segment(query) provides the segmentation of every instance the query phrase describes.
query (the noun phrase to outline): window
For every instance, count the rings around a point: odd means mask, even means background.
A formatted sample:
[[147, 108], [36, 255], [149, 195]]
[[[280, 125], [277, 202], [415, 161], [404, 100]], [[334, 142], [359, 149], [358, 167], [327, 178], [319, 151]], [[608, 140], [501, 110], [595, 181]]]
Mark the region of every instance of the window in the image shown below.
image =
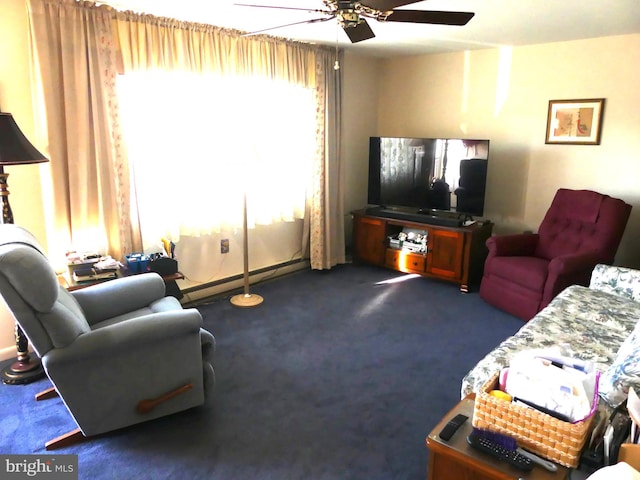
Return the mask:
[[316, 154], [316, 102], [314, 90], [279, 81], [255, 77], [234, 78], [179, 72], [138, 72], [119, 76], [118, 92], [123, 130], [137, 195], [138, 211], [144, 243], [153, 242], [164, 236], [177, 240], [180, 235], [201, 235], [239, 226], [242, 220], [242, 199], [246, 190], [250, 225], [294, 220], [303, 216], [312, 160]]

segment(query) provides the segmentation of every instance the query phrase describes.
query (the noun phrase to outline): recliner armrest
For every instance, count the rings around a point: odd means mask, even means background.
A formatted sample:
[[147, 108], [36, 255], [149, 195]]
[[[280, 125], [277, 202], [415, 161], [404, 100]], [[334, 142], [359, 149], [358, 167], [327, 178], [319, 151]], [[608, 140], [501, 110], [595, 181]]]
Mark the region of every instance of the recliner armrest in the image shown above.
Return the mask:
[[124, 277], [104, 282], [71, 292], [73, 296], [78, 302], [87, 317], [91, 318], [94, 322], [113, 317], [145, 307], [165, 296], [166, 286], [161, 277], [156, 273], [147, 273]]
[[602, 255], [597, 252], [582, 252], [563, 255], [553, 258], [549, 264], [549, 275], [557, 276], [585, 272], [583, 271], [588, 270], [590, 276], [592, 270], [598, 263], [602, 261]]
[[178, 311], [156, 313], [135, 318], [116, 324], [90, 331], [81, 335], [71, 344], [66, 347], [49, 351], [43, 359], [46, 366], [68, 364], [80, 365], [84, 361], [97, 358], [115, 358], [122, 352], [134, 350], [142, 350], [150, 345], [157, 349], [157, 343], [163, 343], [184, 336], [194, 335], [199, 332], [202, 325], [202, 316], [197, 309], [192, 308]]
[[569, 286], [574, 284], [587, 286], [593, 269], [602, 259], [602, 255], [594, 251], [581, 253], [562, 255], [554, 258], [550, 261], [548, 269], [548, 277], [545, 285], [543, 297], [540, 308], [544, 308], [556, 295]]
[[489, 255], [496, 256], [531, 256], [534, 254], [539, 238], [538, 234], [531, 233], [525, 234], [499, 235], [489, 237], [485, 243], [489, 251]]

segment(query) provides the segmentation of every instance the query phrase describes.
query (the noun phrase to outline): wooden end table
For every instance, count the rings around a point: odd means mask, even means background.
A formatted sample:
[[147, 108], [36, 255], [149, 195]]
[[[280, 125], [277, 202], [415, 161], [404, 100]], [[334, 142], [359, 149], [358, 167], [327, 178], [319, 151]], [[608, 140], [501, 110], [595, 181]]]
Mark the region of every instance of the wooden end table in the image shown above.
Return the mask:
[[[439, 422], [426, 439], [426, 445], [429, 449], [428, 480], [514, 480], [518, 479], [529, 480], [566, 480], [571, 469], [558, 465], [558, 472], [550, 472], [537, 465], [530, 472], [524, 472], [479, 451], [469, 446], [466, 439], [472, 429], [472, 422], [474, 403], [473, 397], [467, 397], [460, 402]], [[460, 413], [467, 415], [468, 419], [457, 431], [449, 441], [445, 441], [439, 438], [438, 434], [450, 419]]]
[[[83, 282], [77, 282], [65, 272], [63, 276], [65, 284], [64, 287], [69, 291], [75, 291], [90, 286], [112, 280], [115, 278], [108, 279], [101, 279]], [[186, 278], [180, 271], [172, 274], [161, 276], [167, 287], [167, 295], [175, 296], [179, 299], [182, 297], [175, 281]], [[116, 278], [119, 278], [130, 275], [119, 270]]]

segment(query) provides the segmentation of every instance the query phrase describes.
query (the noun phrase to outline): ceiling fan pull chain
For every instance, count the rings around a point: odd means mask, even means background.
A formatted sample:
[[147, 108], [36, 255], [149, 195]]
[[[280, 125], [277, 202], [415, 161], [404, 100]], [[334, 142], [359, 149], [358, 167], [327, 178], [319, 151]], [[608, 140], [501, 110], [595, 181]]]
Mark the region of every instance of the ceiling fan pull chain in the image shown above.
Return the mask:
[[336, 36], [335, 51], [335, 55], [334, 70], [337, 70], [336, 71], [340, 69], [339, 56], [339, 44], [338, 46], [339, 38], [339, 25], [340, 24], [336, 23]]

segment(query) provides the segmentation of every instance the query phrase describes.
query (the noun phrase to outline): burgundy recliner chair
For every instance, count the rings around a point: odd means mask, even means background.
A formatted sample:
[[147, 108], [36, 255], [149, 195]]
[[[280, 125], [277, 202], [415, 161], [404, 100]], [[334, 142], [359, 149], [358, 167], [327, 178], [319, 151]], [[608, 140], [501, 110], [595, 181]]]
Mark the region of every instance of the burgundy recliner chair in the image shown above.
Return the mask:
[[588, 190], [559, 189], [536, 234], [521, 234], [490, 237], [486, 243], [489, 250], [480, 289], [480, 296], [487, 302], [526, 321], [547, 305], [560, 291], [573, 284], [588, 285], [593, 268], [599, 263], [612, 264], [631, 211], [632, 206], [619, 199]]

